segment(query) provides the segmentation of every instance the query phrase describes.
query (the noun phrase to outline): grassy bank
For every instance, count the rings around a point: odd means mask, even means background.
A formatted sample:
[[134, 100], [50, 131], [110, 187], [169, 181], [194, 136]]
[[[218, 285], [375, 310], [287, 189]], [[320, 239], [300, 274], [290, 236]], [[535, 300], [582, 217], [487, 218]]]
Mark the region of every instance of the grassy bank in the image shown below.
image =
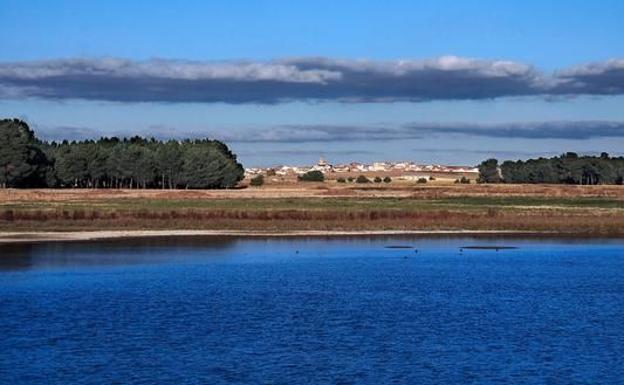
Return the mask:
[[533, 188], [529, 194], [484, 194], [482, 188], [475, 187], [461, 190], [414, 189], [405, 194], [405, 189], [396, 192], [399, 197], [391, 197], [392, 189], [387, 189], [381, 194], [376, 190], [361, 192], [356, 196], [349, 190], [335, 190], [321, 196], [310, 196], [309, 191], [284, 197], [274, 197], [267, 192], [266, 196], [242, 196], [237, 192], [219, 192], [220, 196], [208, 196], [186, 191], [137, 196], [132, 190], [126, 193], [93, 191], [78, 192], [74, 190], [32, 193], [25, 197], [22, 192], [5, 193], [0, 201], [0, 231], [45, 231], [183, 229], [276, 231], [313, 230], [492, 230], [543, 231], [571, 234], [624, 236], [624, 190], [609, 189], [606, 195], [595, 189], [573, 194], [566, 190], [557, 194], [547, 188], [541, 193]]

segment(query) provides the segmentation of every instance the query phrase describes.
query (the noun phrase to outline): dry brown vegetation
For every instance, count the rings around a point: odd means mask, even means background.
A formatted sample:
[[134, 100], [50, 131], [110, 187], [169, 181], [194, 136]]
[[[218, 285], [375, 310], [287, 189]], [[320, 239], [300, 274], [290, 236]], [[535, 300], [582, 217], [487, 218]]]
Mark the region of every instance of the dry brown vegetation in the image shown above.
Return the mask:
[[310, 183], [301, 185], [225, 190], [196, 191], [92, 190], [0, 190], [0, 231], [60, 231], [118, 229], [217, 229], [269, 231], [308, 230], [505, 230], [551, 232], [570, 234], [623, 236], [624, 232], [624, 188], [620, 186], [473, 185], [437, 186], [384, 185], [360, 186]]
[[223, 190], [131, 190], [125, 189], [115, 190], [93, 189], [0, 189], [0, 205], [15, 202], [54, 202], [123, 199], [135, 198], [152, 199], [223, 199], [246, 198], [262, 199], [281, 198], [298, 198], [331, 196], [394, 197], [408, 197], [417, 198], [475, 196], [506, 197], [569, 197], [573, 198], [590, 197], [603, 197], [624, 200], [624, 186], [536, 185], [486, 184], [452, 185], [430, 185], [422, 186], [404, 183], [360, 185], [346, 185], [323, 183], [300, 183], [298, 184], [273, 185], [257, 188], [251, 188]]

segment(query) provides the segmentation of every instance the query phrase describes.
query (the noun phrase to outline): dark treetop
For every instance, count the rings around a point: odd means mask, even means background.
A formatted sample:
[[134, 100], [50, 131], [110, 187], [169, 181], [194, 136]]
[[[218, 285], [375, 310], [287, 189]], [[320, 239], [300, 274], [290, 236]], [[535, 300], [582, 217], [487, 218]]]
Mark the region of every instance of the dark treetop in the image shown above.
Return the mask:
[[489, 159], [481, 163], [479, 167], [479, 181], [485, 183], [535, 183], [591, 185], [604, 184], [624, 184], [624, 157], [610, 157], [608, 153], [603, 153], [599, 156], [579, 156], [575, 153], [569, 152], [558, 157], [511, 161], [505, 161], [499, 167], [497, 159]]
[[222, 188], [234, 187], [244, 177], [243, 167], [225, 144], [219, 141], [206, 139], [175, 141], [160, 141], [137, 136], [130, 138], [103, 137], [98, 140], [53, 142], [49, 143], [38, 140], [25, 122], [17, 119], [0, 120], [0, 186], [5, 187], [27, 188], [35, 187], [118, 188]]

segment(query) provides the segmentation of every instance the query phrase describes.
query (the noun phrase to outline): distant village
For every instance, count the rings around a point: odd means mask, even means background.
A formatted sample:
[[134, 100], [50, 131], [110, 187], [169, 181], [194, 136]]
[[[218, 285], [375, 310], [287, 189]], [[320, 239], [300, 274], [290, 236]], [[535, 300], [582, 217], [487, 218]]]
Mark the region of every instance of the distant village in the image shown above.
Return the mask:
[[253, 177], [259, 175], [294, 176], [301, 175], [311, 171], [320, 171], [326, 174], [368, 173], [372, 172], [387, 173], [478, 173], [477, 167], [463, 166], [450, 166], [433, 164], [425, 165], [407, 161], [401, 162], [375, 162], [371, 164], [353, 162], [346, 164], [340, 164], [332, 165], [323, 158], [320, 159], [316, 165], [308, 166], [290, 166], [284, 165], [264, 168], [254, 167], [245, 169], [245, 177]]

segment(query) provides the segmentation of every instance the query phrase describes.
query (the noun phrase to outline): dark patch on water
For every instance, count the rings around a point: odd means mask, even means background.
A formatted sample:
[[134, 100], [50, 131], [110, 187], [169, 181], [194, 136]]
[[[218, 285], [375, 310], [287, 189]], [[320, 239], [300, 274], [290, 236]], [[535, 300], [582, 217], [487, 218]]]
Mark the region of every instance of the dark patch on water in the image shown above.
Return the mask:
[[507, 250], [518, 249], [518, 247], [512, 246], [464, 246], [459, 248], [461, 249], [476, 250], [493, 250], [497, 251], [502, 250]]

